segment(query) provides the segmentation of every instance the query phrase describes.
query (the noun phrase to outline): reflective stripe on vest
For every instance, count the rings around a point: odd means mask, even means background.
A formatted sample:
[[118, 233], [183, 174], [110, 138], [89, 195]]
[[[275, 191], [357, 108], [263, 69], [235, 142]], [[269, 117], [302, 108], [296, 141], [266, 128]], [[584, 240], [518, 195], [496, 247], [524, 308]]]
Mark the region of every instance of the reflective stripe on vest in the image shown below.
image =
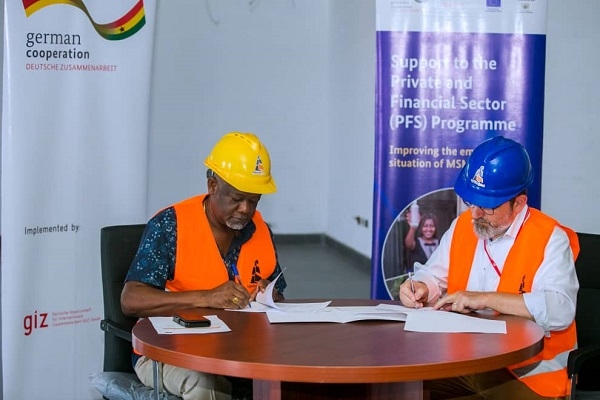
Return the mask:
[[536, 375], [541, 373], [552, 372], [562, 370], [567, 363], [568, 355], [571, 350], [567, 350], [556, 355], [553, 359], [549, 360], [541, 360], [521, 367], [510, 369], [516, 376], [520, 378], [524, 378]]
[[[576, 233], [570, 229], [562, 226], [555, 220], [535, 209], [530, 208], [531, 215], [524, 223], [505, 261], [497, 292], [512, 293], [524, 293], [531, 292], [533, 278], [544, 258], [545, 248], [555, 227], [559, 226], [567, 233], [575, 259], [580, 251]], [[566, 357], [561, 356], [576, 347], [576, 331], [574, 321], [566, 330], [552, 332], [544, 338], [544, 349], [539, 355], [509, 368], [517, 377], [539, 395], [550, 397], [566, 396], [568, 384], [566, 370]], [[465, 290], [467, 285], [479, 238], [473, 232], [471, 212], [467, 211], [458, 217], [451, 243], [448, 279], [448, 293]], [[526, 373], [516, 374], [515, 369]]]

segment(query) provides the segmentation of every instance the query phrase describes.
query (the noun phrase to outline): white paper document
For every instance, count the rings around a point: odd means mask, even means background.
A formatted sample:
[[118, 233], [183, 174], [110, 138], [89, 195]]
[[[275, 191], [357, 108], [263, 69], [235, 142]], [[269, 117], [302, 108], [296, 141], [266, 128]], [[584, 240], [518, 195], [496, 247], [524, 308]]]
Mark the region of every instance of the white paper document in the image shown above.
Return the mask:
[[462, 332], [479, 333], [497, 333], [506, 334], [506, 321], [492, 320], [446, 311], [432, 311], [434, 312], [414, 313], [408, 313], [404, 329], [408, 331], [423, 332], [443, 332], [447, 333], [452, 332], [458, 333]]
[[254, 301], [248, 306], [243, 309], [232, 309], [229, 311], [258, 312], [264, 312], [274, 309], [290, 313], [303, 312], [311, 312], [321, 310], [327, 307], [332, 301], [328, 301], [315, 303], [281, 303], [273, 301], [273, 293], [275, 289], [275, 284], [285, 269], [278, 274], [278, 276], [266, 287], [264, 292], [258, 292]]
[[274, 280], [270, 282], [268, 286], [266, 287], [264, 292], [258, 292], [256, 296], [255, 301], [252, 305], [256, 303], [272, 308], [279, 308], [273, 299], [273, 293], [275, 289], [275, 285], [277, 281], [282, 275], [285, 270], [284, 268], [277, 276]]
[[419, 312], [428, 311], [432, 311], [434, 307], [424, 307], [416, 308], [406, 307], [399, 304], [393, 304], [384, 303], [376, 305], [378, 306], [375, 307], [380, 310], [386, 310], [406, 313]]
[[267, 317], [271, 323], [315, 322], [327, 322], [344, 323], [365, 320], [406, 321], [407, 313], [418, 312], [424, 312], [432, 309], [430, 308], [413, 309], [398, 305], [379, 304], [375, 306], [340, 306], [328, 307], [312, 312], [308, 310], [291, 313], [282, 312], [279, 310], [267, 310]]
[[288, 313], [293, 313], [314, 312], [322, 310], [326, 308], [332, 301], [324, 301], [326, 302], [308, 303], [290, 303], [272, 302], [273, 305], [269, 305], [258, 302], [252, 302], [251, 307], [247, 307], [243, 309], [239, 310], [232, 309], [231, 311], [254, 312], [266, 312], [271, 310], [275, 310]]
[[270, 323], [314, 322], [325, 322], [344, 323], [365, 320], [405, 321], [406, 317], [406, 313], [391, 310], [379, 309], [375, 306], [350, 306], [346, 307], [327, 307], [321, 310], [314, 312], [298, 312], [290, 313], [277, 310], [270, 310], [266, 312]]
[[492, 320], [445, 311], [435, 310], [431, 307], [415, 309], [393, 304], [380, 304], [376, 306], [363, 306], [329, 307], [313, 312], [298, 312], [290, 313], [272, 309], [266, 312], [270, 323], [330, 322], [343, 323], [366, 320], [405, 321], [404, 329], [408, 331], [427, 332], [454, 333], [466, 332], [475, 333], [499, 333], [506, 334], [506, 325], [505, 321]]
[[205, 317], [211, 321], [211, 325], [208, 327], [200, 327], [194, 328], [188, 327], [184, 327], [173, 321], [173, 317], [148, 317], [158, 334], [200, 334], [224, 332], [228, 332], [232, 330], [219, 318], [215, 315], [206, 315]]

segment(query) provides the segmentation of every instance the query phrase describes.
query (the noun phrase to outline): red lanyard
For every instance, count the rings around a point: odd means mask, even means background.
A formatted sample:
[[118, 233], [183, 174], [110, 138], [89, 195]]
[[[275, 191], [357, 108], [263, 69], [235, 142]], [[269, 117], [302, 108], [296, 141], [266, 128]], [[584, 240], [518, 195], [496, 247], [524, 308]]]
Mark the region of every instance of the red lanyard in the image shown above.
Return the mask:
[[499, 277], [501, 277], [501, 272], [498, 267], [494, 260], [491, 257], [487, 249], [486, 241], [484, 239], [484, 249], [487, 256], [491, 264]]
[[[501, 277], [501, 272], [498, 267], [496, 263], [492, 258], [489, 253], [488, 248], [487, 250], [486, 240], [484, 240], [484, 250], [492, 266], [496, 272], [499, 277]], [[519, 229], [516, 236], [515, 235], [515, 240], [523, 226], [523, 225], [528, 218], [530, 214], [530, 210], [528, 208], [527, 212]]]

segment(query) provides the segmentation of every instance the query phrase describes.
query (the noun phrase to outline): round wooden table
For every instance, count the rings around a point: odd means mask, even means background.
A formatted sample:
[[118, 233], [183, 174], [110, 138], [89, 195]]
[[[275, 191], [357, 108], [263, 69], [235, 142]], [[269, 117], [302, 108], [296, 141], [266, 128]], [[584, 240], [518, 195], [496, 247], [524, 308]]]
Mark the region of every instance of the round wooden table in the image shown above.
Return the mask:
[[[264, 313], [235, 312], [215, 309], [205, 309], [204, 315], [216, 315], [228, 325], [232, 332], [209, 334], [158, 335], [147, 318], [141, 321], [133, 328], [133, 347], [142, 354], [156, 361], [204, 372], [253, 379], [254, 399], [298, 399], [302, 398], [339, 399], [363, 399], [422, 398], [422, 380], [457, 376], [502, 368], [523, 361], [542, 351], [544, 331], [537, 324], [522, 318], [502, 315], [491, 317], [507, 321], [507, 334], [453, 333], [425, 333], [404, 331], [404, 323], [387, 321], [363, 321], [348, 323], [296, 323], [270, 324]], [[334, 300], [331, 306], [372, 305], [393, 302], [380, 300]]]

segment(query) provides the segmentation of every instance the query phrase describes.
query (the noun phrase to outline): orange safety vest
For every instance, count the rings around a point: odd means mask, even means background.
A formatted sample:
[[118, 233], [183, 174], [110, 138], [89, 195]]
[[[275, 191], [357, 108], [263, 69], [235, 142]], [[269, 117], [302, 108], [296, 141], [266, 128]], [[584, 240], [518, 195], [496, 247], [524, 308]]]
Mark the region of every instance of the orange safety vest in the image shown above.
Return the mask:
[[[201, 195], [184, 200], [174, 205], [177, 222], [177, 238], [175, 267], [173, 280], [167, 281], [166, 288], [171, 291], [209, 290], [229, 280], [229, 276], [213, 235], [203, 208], [203, 201], [206, 195]], [[256, 230], [250, 239], [242, 245], [238, 259], [237, 266], [242, 284], [251, 292], [255, 289], [258, 281], [269, 277], [274, 272], [276, 265], [276, 256], [269, 229], [257, 210], [252, 219], [256, 226]]]
[[[558, 226], [567, 233], [575, 260], [579, 253], [579, 245], [576, 233], [540, 211], [530, 207], [530, 215], [524, 222], [506, 259], [498, 286], [497, 292], [520, 294], [531, 291], [533, 279], [544, 258], [545, 248], [555, 227]], [[521, 363], [508, 367], [514, 375], [539, 395], [549, 397], [565, 396], [569, 391], [568, 379], [566, 371], [568, 352], [575, 348], [577, 343], [575, 322], [573, 321], [565, 330], [553, 331], [545, 336], [543, 352]], [[470, 274], [478, 239], [473, 230], [470, 211], [465, 211], [457, 220], [451, 244], [448, 277], [448, 293], [465, 290]]]

